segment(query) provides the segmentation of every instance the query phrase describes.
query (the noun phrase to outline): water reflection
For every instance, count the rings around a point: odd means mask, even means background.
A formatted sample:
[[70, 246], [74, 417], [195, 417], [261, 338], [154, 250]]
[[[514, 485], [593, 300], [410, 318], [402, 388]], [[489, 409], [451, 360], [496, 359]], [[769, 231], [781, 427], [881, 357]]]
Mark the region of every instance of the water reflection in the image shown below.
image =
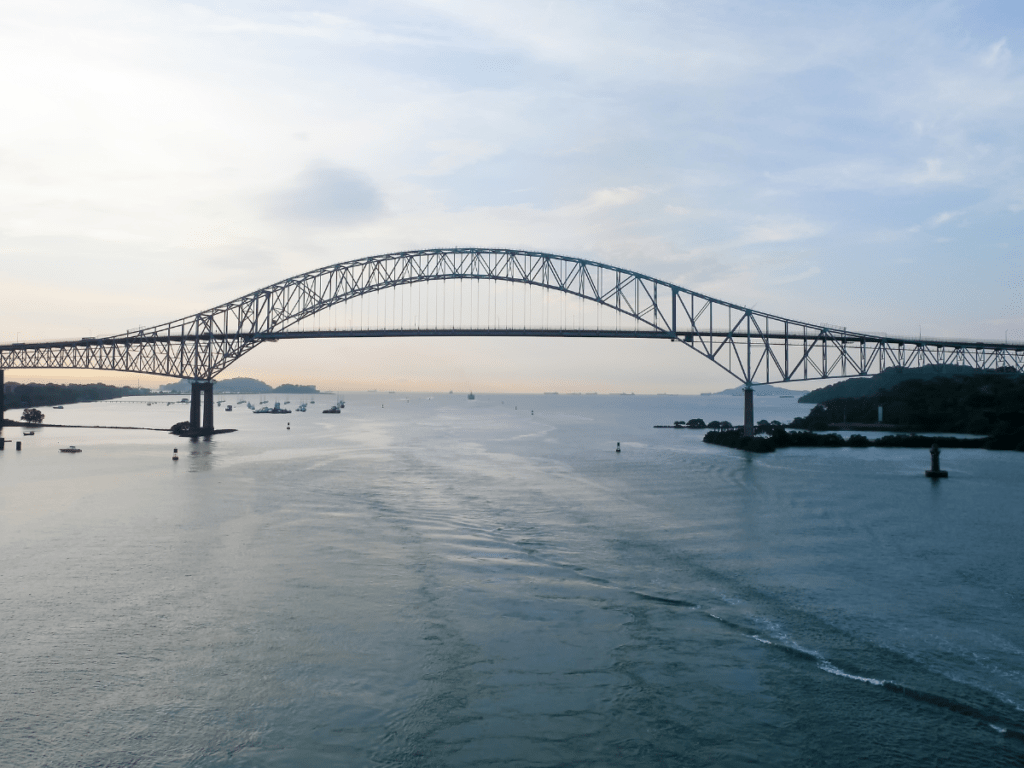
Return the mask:
[[212, 436], [198, 436], [189, 438], [190, 445], [188, 471], [191, 472], [201, 472], [208, 471], [214, 468], [215, 464], [214, 451], [215, 442]]

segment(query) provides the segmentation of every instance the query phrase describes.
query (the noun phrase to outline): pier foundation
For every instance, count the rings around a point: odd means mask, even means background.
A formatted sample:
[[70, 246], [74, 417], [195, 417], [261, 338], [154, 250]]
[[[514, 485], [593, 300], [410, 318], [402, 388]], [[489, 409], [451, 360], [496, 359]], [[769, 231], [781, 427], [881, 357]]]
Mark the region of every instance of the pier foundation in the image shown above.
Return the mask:
[[190, 414], [190, 428], [193, 433], [201, 432], [210, 433], [214, 430], [214, 417], [213, 382], [193, 381], [191, 387]]
[[754, 437], [754, 407], [753, 403], [754, 393], [753, 389], [749, 384], [743, 389], [744, 397], [744, 421], [743, 434], [747, 437]]
[[190, 414], [190, 428], [192, 432], [198, 431], [200, 427], [200, 415], [202, 391], [200, 382], [192, 382], [191, 387]]
[[213, 382], [207, 382], [202, 385], [204, 396], [203, 424], [202, 427], [204, 432], [208, 433], [212, 433], [214, 429], [214, 407]]
[[4, 391], [4, 373], [3, 369], [0, 369], [0, 433], [2, 433], [5, 406]]

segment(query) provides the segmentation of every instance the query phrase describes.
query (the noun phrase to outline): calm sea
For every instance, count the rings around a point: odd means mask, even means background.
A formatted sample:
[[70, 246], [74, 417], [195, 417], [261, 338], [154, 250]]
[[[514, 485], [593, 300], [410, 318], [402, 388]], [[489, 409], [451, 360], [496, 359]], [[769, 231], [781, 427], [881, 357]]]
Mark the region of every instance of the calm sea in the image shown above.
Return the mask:
[[[926, 449], [791, 449], [757, 457], [701, 443], [701, 432], [651, 427], [690, 418], [742, 420], [742, 399], [729, 397], [480, 395], [349, 393], [341, 415], [323, 415], [334, 398], [320, 394], [307, 413], [265, 415], [217, 410], [218, 425], [239, 431], [196, 442], [147, 431], [51, 429], [28, 436], [10, 427], [0, 467], [0, 764], [8, 766], [718, 766], [748, 765], [865, 766], [1020, 766], [1024, 755], [1024, 454], [948, 449], [941, 455], [949, 480], [928, 481]], [[165, 426], [187, 418], [187, 406], [154, 398], [44, 409], [48, 423]], [[757, 418], [786, 420], [809, 409], [791, 399], [756, 399]], [[72, 443], [83, 453], [58, 453]]]

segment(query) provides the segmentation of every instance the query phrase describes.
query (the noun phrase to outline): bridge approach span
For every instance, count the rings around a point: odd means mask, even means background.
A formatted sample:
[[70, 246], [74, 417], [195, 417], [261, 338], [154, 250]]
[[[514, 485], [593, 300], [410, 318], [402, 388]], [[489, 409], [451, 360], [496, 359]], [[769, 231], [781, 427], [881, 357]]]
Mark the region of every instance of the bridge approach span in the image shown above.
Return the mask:
[[[16, 368], [72, 368], [126, 371], [194, 380], [192, 421], [198, 423], [198, 393], [206, 393], [205, 426], [212, 429], [212, 381], [239, 358], [264, 342], [294, 338], [418, 336], [496, 336], [656, 338], [680, 343], [708, 359], [748, 387], [746, 422], [752, 428], [752, 385], [867, 375], [895, 366], [914, 367], [930, 364], [954, 364], [979, 368], [1024, 370], [1024, 345], [979, 341], [917, 339], [851, 332], [843, 328], [797, 321], [723, 301], [638, 272], [588, 260], [517, 249], [447, 248], [390, 253], [333, 264], [291, 277], [207, 310], [158, 325], [109, 336], [60, 341], [0, 345], [0, 370]], [[426, 322], [422, 313], [368, 327], [308, 330], [302, 323], [332, 307], [380, 292], [421, 283], [443, 286], [453, 280], [527, 286], [579, 301], [616, 317], [614, 324], [587, 321], [584, 312], [570, 328], [555, 321], [517, 323], [513, 312], [502, 319]], [[435, 309], [446, 300], [439, 290], [433, 298]]]

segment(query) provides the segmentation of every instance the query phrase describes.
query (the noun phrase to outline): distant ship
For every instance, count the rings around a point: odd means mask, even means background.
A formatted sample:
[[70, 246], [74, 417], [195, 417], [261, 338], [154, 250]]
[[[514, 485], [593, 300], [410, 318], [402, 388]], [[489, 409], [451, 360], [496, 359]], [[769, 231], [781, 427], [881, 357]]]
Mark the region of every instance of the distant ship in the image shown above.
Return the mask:
[[474, 400], [475, 398], [475, 396], [471, 391], [468, 395], [468, 400]]

